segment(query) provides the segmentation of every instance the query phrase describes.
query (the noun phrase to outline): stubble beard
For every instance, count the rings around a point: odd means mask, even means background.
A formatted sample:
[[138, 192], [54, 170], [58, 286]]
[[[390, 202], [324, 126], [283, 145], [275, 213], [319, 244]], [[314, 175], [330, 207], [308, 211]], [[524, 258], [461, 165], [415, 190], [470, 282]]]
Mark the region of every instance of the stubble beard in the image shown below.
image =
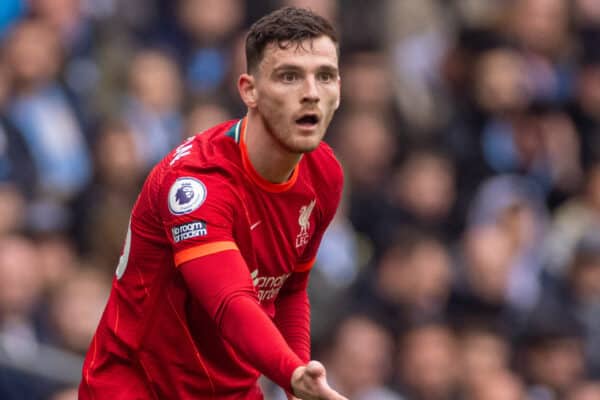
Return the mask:
[[294, 135], [291, 131], [295, 128], [293, 125], [286, 128], [284, 123], [281, 127], [276, 127], [269, 119], [262, 115], [261, 117], [266, 128], [267, 132], [270, 136], [276, 142], [279, 147], [292, 154], [296, 155], [300, 155], [311, 152], [317, 148], [321, 140], [321, 137], [317, 143], [309, 145], [301, 145], [294, 139]]

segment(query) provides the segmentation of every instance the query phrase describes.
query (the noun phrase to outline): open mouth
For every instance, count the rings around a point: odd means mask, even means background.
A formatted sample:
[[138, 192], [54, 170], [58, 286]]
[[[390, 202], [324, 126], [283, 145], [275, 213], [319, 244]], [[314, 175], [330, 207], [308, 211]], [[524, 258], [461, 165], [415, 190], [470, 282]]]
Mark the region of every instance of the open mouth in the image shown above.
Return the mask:
[[315, 114], [306, 114], [300, 117], [301, 118], [296, 119], [296, 123], [304, 127], [311, 127], [315, 125], [319, 122], [319, 117]]

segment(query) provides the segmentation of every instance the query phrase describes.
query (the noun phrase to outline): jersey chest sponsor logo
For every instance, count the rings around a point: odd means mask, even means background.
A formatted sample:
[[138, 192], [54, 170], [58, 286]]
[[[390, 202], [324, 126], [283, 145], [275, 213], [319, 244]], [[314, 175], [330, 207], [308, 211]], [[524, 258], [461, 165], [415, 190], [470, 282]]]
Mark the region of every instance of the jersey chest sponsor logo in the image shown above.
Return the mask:
[[175, 226], [171, 230], [174, 242], [177, 243], [184, 240], [207, 235], [207, 229], [205, 221], [195, 221]]
[[307, 245], [309, 240], [310, 217], [316, 203], [316, 199], [314, 199], [307, 205], [302, 206], [299, 210], [299, 215], [298, 222], [300, 227], [300, 231], [296, 237], [296, 241], [295, 245], [297, 249], [298, 248]]
[[271, 300], [275, 298], [278, 294], [286, 280], [291, 274], [289, 273], [277, 276], [259, 276], [259, 271], [260, 270], [256, 269], [250, 273], [260, 302], [262, 302], [265, 300]]
[[168, 198], [168, 204], [170, 212], [175, 215], [180, 215], [187, 214], [197, 209], [205, 201], [207, 194], [207, 190], [204, 184], [198, 179], [191, 177], [180, 177], [174, 182], [169, 191]]

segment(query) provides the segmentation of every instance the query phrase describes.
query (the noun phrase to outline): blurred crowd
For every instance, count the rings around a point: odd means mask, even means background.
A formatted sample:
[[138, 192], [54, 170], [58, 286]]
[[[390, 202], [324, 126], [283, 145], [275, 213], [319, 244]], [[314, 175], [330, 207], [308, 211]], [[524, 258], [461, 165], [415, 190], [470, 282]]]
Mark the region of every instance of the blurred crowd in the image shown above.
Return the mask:
[[[74, 400], [80, 376], [82, 360], [107, 298], [133, 202], [150, 167], [184, 139], [222, 121], [245, 115], [235, 87], [238, 74], [244, 70], [243, 38], [250, 22], [284, 4], [308, 7], [334, 22], [341, 34], [342, 105], [326, 137], [344, 166], [346, 181], [344, 201], [324, 240], [311, 280], [313, 356], [326, 364], [332, 386], [355, 400], [600, 400], [600, 0], [1, 0], [0, 5], [0, 399]], [[265, 379], [266, 400], [284, 399], [284, 395]]]

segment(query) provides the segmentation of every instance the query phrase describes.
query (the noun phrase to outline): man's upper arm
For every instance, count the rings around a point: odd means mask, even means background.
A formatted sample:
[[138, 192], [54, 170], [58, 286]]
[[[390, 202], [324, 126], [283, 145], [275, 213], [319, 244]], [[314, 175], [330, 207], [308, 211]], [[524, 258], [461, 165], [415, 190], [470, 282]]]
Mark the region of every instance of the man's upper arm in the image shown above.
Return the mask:
[[233, 189], [223, 176], [216, 174], [188, 174], [183, 171], [167, 177], [162, 187], [159, 197], [160, 201], [159, 207], [164, 230], [173, 250], [175, 267], [177, 267], [186, 262], [198, 258], [228, 250], [238, 250], [233, 235], [233, 227], [235, 219], [235, 195]]
[[250, 274], [233, 236], [235, 217], [235, 192], [225, 177], [218, 174], [188, 174], [184, 171], [167, 178], [160, 194], [160, 210], [163, 227], [173, 250], [174, 264], [180, 271], [189, 289], [194, 296], [218, 323], [222, 306], [233, 296], [242, 295], [254, 298], [255, 294]]

